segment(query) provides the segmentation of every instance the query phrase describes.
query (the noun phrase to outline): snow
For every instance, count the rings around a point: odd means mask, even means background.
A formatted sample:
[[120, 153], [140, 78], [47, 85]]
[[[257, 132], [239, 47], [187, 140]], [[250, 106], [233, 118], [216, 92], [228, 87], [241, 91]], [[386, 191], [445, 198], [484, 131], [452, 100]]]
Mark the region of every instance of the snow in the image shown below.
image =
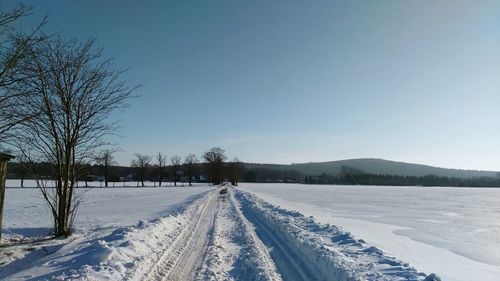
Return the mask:
[[363, 280], [372, 281], [395, 280], [440, 280], [436, 277], [419, 272], [406, 263], [385, 255], [382, 251], [368, 244], [363, 239], [356, 239], [350, 234], [335, 226], [318, 223], [311, 217], [306, 217], [300, 213], [284, 209], [261, 200], [252, 195], [245, 192], [237, 192], [237, 196], [242, 205], [246, 217], [255, 225], [257, 233], [266, 244], [273, 249], [271, 253], [284, 280], [346, 280], [359, 281]]
[[[499, 211], [497, 191], [493, 189], [473, 189], [331, 186], [317, 186], [274, 184], [243, 184], [238, 188], [201, 185], [190, 187], [144, 187], [78, 188], [77, 194], [84, 196], [75, 227], [74, 235], [67, 239], [50, 239], [51, 217], [36, 188], [7, 188], [4, 223], [4, 243], [0, 248], [0, 280], [292, 280], [435, 280], [441, 280], [434, 273], [446, 280], [496, 280], [499, 275], [496, 228]], [[220, 190], [228, 188], [229, 192], [220, 195]], [[490, 241], [467, 240], [473, 237]], [[470, 229], [475, 229], [474, 234], [464, 233]], [[478, 255], [481, 251], [490, 255], [486, 256]], [[90, 183], [96, 187], [101, 183]], [[19, 184], [11, 181], [10, 186]]]
[[[75, 227], [77, 232], [84, 232], [92, 229], [133, 225], [142, 220], [152, 220], [166, 215], [175, 212], [177, 208], [181, 208], [185, 203], [193, 200], [192, 196], [208, 191], [207, 185], [196, 185], [192, 187], [167, 187], [155, 188], [151, 187], [109, 188], [78, 188], [76, 192], [79, 197], [82, 193], [85, 199], [81, 204]], [[52, 220], [49, 210], [42, 198], [38, 189], [30, 188], [7, 188], [5, 197], [4, 230], [8, 236], [17, 234], [33, 236], [46, 234], [50, 231]], [[29, 185], [34, 185], [30, 180]], [[33, 214], [38, 214], [34, 219]], [[10, 184], [8, 180], [7, 187]]]
[[[168, 237], [182, 224], [188, 221], [187, 207], [196, 205], [212, 188], [205, 185], [193, 186], [195, 187], [127, 188], [105, 188], [79, 189], [78, 193], [83, 193], [85, 199], [80, 207], [74, 234], [70, 239], [48, 239], [52, 220], [50, 214], [37, 189], [31, 188], [6, 188], [3, 237], [4, 243], [11, 246], [0, 248], [0, 267], [0, 280], [22, 280], [35, 277], [41, 280], [70, 278], [76, 279], [86, 275], [88, 271], [92, 272], [92, 267], [107, 261], [112, 256], [114, 261], [122, 266], [113, 268], [112, 272], [105, 276], [125, 274], [132, 258], [142, 260], [151, 256], [148, 249], [154, 249], [155, 243], [160, 243], [161, 235]], [[123, 248], [119, 252], [115, 248]]]
[[307, 216], [312, 216], [320, 222], [337, 225], [350, 232], [358, 239], [362, 239], [382, 250], [389, 256], [394, 256], [407, 262], [419, 270], [428, 273], [434, 272], [445, 280], [497, 280], [500, 275], [500, 189], [455, 188], [437, 187], [386, 187], [364, 186], [328, 186], [285, 184], [241, 184], [240, 189], [254, 193], [260, 198], [289, 210], [296, 210]]
[[250, 223], [246, 219], [242, 213], [240, 205], [235, 199], [232, 190], [227, 195], [221, 195], [220, 210], [217, 214], [214, 225], [214, 229], [202, 268], [198, 277], [202, 280], [281, 280], [281, 276], [277, 272], [276, 267], [267, 250], [258, 237]]

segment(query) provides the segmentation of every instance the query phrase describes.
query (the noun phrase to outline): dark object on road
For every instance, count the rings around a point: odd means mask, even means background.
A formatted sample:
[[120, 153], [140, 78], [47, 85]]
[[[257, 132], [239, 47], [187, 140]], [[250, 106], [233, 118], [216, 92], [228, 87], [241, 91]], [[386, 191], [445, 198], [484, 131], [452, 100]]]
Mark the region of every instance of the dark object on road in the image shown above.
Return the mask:
[[228, 192], [227, 188], [225, 188], [221, 190], [220, 192], [221, 196], [222, 194], [226, 194]]

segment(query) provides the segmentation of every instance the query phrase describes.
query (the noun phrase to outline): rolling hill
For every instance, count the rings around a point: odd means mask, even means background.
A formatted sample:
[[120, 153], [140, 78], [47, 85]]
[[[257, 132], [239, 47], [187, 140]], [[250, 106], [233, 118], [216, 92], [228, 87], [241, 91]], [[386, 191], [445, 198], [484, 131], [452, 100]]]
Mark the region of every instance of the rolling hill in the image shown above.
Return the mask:
[[272, 170], [294, 170], [302, 173], [306, 175], [318, 175], [322, 173], [333, 175], [338, 174], [343, 166], [347, 166], [361, 170], [367, 173], [378, 174], [398, 175], [403, 176], [420, 176], [431, 175], [461, 178], [488, 177], [496, 177], [500, 175], [500, 172], [492, 171], [468, 170], [443, 168], [425, 165], [401, 162], [372, 158], [363, 158], [359, 159], [355, 159], [321, 162], [299, 163], [287, 165], [269, 164], [245, 163], [246, 169], [259, 168], [264, 168]]

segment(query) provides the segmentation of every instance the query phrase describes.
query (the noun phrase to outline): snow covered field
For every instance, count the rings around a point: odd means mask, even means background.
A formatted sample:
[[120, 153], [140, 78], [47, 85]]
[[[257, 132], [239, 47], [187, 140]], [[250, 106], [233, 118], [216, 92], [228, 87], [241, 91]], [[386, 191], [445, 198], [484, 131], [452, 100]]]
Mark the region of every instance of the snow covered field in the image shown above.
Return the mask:
[[[99, 255], [106, 255], [105, 247], [100, 241], [112, 240], [121, 235], [126, 229], [143, 229], [153, 221], [172, 215], [176, 215], [185, 211], [188, 206], [205, 195], [212, 188], [205, 185], [190, 187], [134, 188], [107, 188], [79, 189], [79, 192], [84, 192], [85, 199], [80, 208], [75, 227], [75, 234], [68, 240], [51, 240], [45, 239], [51, 229], [51, 216], [37, 189], [33, 188], [6, 188], [4, 219], [3, 240], [18, 246], [0, 248], [0, 280], [24, 280], [36, 275], [41, 280], [50, 280], [52, 275], [66, 276], [71, 271], [101, 261]], [[164, 227], [165, 232], [176, 227], [167, 224], [163, 226], [157, 224], [158, 228]], [[17, 184], [9, 181], [7, 187]], [[78, 277], [80, 273], [75, 273], [74, 278]], [[137, 249], [138, 255], [142, 249]]]
[[239, 189], [251, 192], [268, 202], [290, 210], [296, 210], [307, 216], [312, 216], [320, 222], [341, 226], [347, 231], [381, 249], [390, 256], [394, 256], [408, 262], [413, 266], [427, 273], [435, 272], [444, 280], [483, 280], [500, 281], [500, 189], [457, 188], [435, 187], [386, 187], [364, 186], [331, 186], [284, 184], [248, 184], [242, 183]]
[[92, 188], [84, 194], [86, 199], [81, 207], [74, 235], [67, 239], [52, 239], [47, 235], [50, 230], [50, 218], [37, 190], [32, 188], [11, 188], [7, 190], [5, 231], [4, 242], [0, 249], [0, 280], [223, 280], [315, 280], [358, 281], [435, 280], [406, 262], [385, 254], [378, 248], [334, 225], [318, 223], [314, 218], [270, 204], [252, 194], [226, 186], [218, 187], [197, 186], [193, 187], [133, 188]]
[[[77, 232], [81, 233], [98, 228], [109, 228], [135, 225], [142, 220], [146, 221], [156, 219], [180, 211], [188, 203], [193, 201], [203, 193], [211, 189], [205, 184], [188, 188], [184, 187], [141, 188], [139, 192], [136, 187], [122, 188], [85, 188], [77, 189], [77, 194], [83, 194], [84, 200], [80, 207], [75, 226]], [[48, 208], [42, 199], [39, 191], [35, 188], [7, 188], [5, 202], [4, 225], [5, 239], [17, 235], [47, 235], [52, 225], [52, 219]], [[16, 185], [17, 181], [7, 180], [7, 187]], [[28, 181], [27, 186], [34, 186], [34, 181]]]

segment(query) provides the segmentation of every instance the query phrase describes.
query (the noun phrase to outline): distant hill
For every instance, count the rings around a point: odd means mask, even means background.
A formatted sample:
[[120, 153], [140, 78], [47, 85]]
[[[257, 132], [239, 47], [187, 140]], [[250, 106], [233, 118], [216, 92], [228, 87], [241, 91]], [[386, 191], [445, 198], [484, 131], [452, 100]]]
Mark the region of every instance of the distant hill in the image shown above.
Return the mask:
[[500, 176], [500, 172], [490, 171], [468, 170], [443, 168], [424, 165], [393, 161], [381, 159], [369, 158], [353, 159], [323, 162], [300, 163], [288, 165], [246, 163], [245, 165], [248, 169], [257, 168], [263, 168], [282, 171], [289, 170], [295, 170], [306, 175], [318, 175], [322, 173], [333, 175], [338, 174], [341, 170], [342, 166], [346, 166], [358, 169], [370, 174], [381, 174], [407, 176], [417, 176], [434, 175], [438, 176], [462, 178], [485, 177], [495, 177]]

